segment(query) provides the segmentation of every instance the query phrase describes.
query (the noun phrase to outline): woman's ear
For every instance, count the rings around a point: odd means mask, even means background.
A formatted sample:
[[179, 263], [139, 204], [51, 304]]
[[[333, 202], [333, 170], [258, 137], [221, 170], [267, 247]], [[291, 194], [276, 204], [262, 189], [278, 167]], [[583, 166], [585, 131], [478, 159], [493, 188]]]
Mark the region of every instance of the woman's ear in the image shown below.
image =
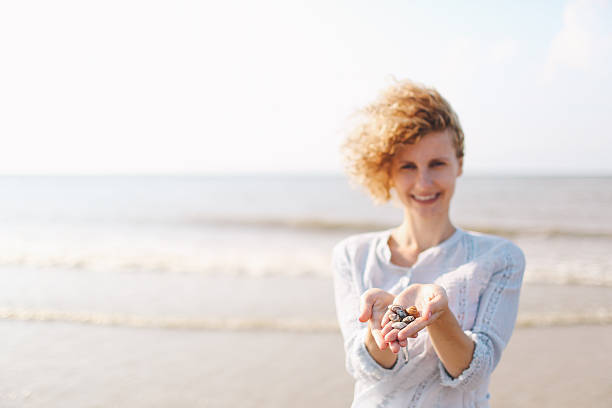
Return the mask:
[[459, 158], [458, 163], [459, 161], [459, 164], [457, 176], [458, 177], [462, 175], [463, 162], [463, 158]]

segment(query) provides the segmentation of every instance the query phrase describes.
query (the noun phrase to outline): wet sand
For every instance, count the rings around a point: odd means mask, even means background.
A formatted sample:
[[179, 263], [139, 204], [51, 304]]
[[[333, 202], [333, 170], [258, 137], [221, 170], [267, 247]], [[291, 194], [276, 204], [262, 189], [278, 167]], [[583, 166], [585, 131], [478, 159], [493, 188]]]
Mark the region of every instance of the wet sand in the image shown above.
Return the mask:
[[[249, 315], [258, 319], [276, 319], [287, 315], [281, 305], [291, 305], [293, 317], [303, 320], [325, 320], [335, 326], [336, 320], [332, 279], [312, 277], [277, 277], [255, 278], [232, 276], [215, 276], [184, 274], [107, 273], [103, 271], [89, 271], [85, 273], [79, 270], [23, 268], [0, 268], [0, 309], [49, 310], [80, 314], [95, 313], [166, 318], [227, 318], [235, 314], [235, 310], [248, 311]], [[593, 322], [593, 316], [601, 312], [612, 317], [612, 287], [555, 285], [545, 284], [525, 284], [522, 289], [519, 308], [519, 322], [534, 315], [545, 316], [557, 316], [571, 310], [574, 314], [584, 316], [585, 320], [573, 319], [583, 323]]]
[[[169, 407], [348, 407], [352, 399], [353, 381], [345, 371], [342, 341], [336, 322], [331, 279], [302, 277], [262, 278], [216, 277], [182, 274], [127, 274], [81, 273], [77, 271], [22, 269], [18, 272], [0, 268], [0, 382], [0, 407]], [[519, 324], [497, 370], [493, 375], [490, 389], [493, 407], [608, 407], [612, 397], [612, 288], [581, 286], [525, 285], [521, 297]], [[237, 330], [235, 326], [219, 324], [239, 312], [259, 323], [258, 329]], [[278, 325], [286, 316], [285, 307], [291, 307], [295, 325]], [[568, 322], [557, 318], [568, 310], [577, 312]]]
[[[221, 407], [348, 407], [352, 398], [352, 379], [345, 373], [340, 333], [335, 332], [311, 334], [271, 331], [232, 331], [145, 329], [52, 322], [5, 321], [0, 321], [0, 397], [1, 407]], [[598, 326], [550, 327], [517, 329], [493, 377], [490, 389], [493, 407], [608, 407], [612, 396], [612, 325]]]
[[612, 400], [612, 325], [599, 326], [547, 327], [517, 329], [507, 347], [500, 363], [492, 377], [490, 390], [492, 397], [492, 407], [609, 407]]

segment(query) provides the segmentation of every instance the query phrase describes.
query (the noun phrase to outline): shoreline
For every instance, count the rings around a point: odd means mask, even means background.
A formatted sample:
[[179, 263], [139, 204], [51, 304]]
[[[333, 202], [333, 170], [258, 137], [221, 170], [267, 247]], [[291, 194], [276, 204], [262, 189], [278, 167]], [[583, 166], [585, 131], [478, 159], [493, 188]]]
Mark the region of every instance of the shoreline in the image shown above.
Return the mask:
[[[336, 333], [337, 327], [332, 279], [317, 277], [276, 277], [254, 278], [181, 274], [147, 274], [139, 273], [109, 274], [102, 271], [92, 271], [85, 274], [79, 271], [0, 268], [0, 320], [23, 321], [59, 321], [98, 325], [133, 327], [215, 329], [252, 329], [290, 331], [316, 330]], [[612, 324], [612, 287], [531, 284], [527, 283], [522, 287], [518, 315], [517, 327], [587, 324]], [[286, 312], [286, 307], [291, 307], [290, 317]]]
[[[131, 328], [144, 328], [166, 330], [187, 330], [258, 331], [290, 332], [301, 333], [340, 333], [336, 320], [326, 319], [262, 318], [204, 318], [164, 317], [131, 315], [82, 311], [76, 312], [46, 309], [25, 309], [0, 307], [0, 321], [45, 322], [71, 323], [85, 325]], [[612, 325], [612, 312], [603, 309], [590, 314], [536, 313], [519, 315], [515, 327], [517, 329], [551, 327], [568, 327], [580, 325]]]

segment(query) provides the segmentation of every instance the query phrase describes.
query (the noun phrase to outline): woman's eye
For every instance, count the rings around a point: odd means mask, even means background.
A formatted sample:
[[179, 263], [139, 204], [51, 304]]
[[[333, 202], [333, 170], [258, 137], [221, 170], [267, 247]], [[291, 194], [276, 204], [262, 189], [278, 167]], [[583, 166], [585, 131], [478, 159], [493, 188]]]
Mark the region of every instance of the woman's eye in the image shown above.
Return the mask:
[[411, 164], [407, 164], [403, 166], [402, 165], [402, 169], [412, 169], [417, 168], [413, 165]]
[[445, 163], [443, 162], [433, 162], [432, 165], [432, 167], [441, 166], [445, 165]]

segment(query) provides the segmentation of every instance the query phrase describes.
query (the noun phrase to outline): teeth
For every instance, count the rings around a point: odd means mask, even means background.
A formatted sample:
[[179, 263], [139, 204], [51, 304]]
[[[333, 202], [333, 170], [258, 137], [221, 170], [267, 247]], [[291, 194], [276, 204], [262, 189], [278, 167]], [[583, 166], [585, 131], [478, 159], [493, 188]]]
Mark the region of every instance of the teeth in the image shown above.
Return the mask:
[[426, 196], [418, 196], [414, 195], [414, 198], [421, 201], [425, 201], [430, 200], [436, 197], [438, 195], [436, 194], [432, 194], [434, 195]]

